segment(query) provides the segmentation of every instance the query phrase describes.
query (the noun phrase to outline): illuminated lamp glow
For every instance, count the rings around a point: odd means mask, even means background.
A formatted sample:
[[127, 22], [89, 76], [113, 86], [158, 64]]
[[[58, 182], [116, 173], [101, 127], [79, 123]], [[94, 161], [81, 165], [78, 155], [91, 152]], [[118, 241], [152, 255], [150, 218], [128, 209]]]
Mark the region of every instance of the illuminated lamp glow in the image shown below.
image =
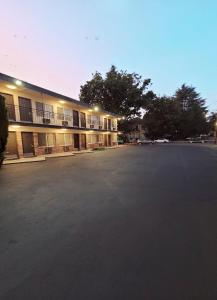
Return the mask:
[[17, 88], [13, 85], [9, 85], [11, 84], [7, 85], [6, 86], [6, 87], [13, 90]]
[[99, 111], [99, 109], [96, 105], [94, 108], [94, 111]]
[[22, 81], [18, 80], [16, 80], [15, 83], [17, 86], [22, 86]]

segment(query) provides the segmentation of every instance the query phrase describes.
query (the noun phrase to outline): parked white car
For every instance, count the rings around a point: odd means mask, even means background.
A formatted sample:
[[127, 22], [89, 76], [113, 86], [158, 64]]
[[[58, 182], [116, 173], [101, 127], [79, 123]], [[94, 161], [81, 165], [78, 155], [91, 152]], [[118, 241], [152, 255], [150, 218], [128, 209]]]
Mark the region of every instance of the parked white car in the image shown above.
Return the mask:
[[162, 139], [157, 139], [153, 141], [156, 143], [169, 143], [169, 140], [164, 138], [160, 138]]
[[138, 139], [137, 142], [138, 145], [144, 145], [149, 144], [153, 144], [153, 141], [148, 139], [144, 139], [142, 140]]

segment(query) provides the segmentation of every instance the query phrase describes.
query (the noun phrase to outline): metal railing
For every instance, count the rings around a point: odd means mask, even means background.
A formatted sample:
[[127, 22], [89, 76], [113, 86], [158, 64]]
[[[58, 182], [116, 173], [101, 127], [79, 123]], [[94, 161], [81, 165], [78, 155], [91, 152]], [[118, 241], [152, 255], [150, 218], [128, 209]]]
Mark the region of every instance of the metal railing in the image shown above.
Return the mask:
[[[60, 113], [55, 113], [51, 111], [38, 110], [33, 108], [21, 106], [19, 106], [7, 104], [8, 115], [9, 121], [21, 122], [37, 124], [43, 124], [47, 126], [52, 125], [64, 127], [73, 127], [93, 129], [102, 130], [106, 130], [109, 128], [104, 128], [103, 123], [100, 121], [97, 125], [96, 123], [92, 124], [88, 122], [87, 118], [80, 118], [80, 114], [79, 117], [79, 126], [76, 125], [77, 121], [73, 122], [73, 115], [66, 114]], [[118, 129], [114, 128], [111, 128], [111, 131], [115, 131]]]

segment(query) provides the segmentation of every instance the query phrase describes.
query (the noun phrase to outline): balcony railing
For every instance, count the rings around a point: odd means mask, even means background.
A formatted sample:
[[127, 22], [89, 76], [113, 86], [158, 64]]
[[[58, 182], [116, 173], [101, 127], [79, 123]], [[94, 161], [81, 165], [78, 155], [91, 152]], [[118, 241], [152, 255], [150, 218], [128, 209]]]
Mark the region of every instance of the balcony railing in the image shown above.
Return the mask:
[[[69, 115], [61, 113], [55, 113], [51, 111], [47, 111], [34, 109], [33, 108], [20, 106], [12, 105], [7, 104], [7, 106], [9, 121], [38, 124], [43, 124], [46, 126], [53, 125], [63, 127], [73, 127], [102, 130], [106, 130], [108, 129], [103, 127], [103, 123], [100, 121], [97, 125], [96, 123], [92, 124], [89, 123], [83, 116], [81, 119], [79, 115], [79, 126], [77, 126], [77, 120], [73, 120], [73, 115]], [[110, 129], [114, 131], [117, 129], [115, 128]]]

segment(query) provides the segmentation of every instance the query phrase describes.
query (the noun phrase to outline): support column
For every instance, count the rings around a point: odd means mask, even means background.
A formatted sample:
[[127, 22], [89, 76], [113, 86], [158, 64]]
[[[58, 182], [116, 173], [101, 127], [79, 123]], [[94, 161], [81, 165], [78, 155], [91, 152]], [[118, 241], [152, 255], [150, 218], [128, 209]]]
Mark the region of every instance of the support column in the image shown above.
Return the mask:
[[21, 133], [20, 131], [16, 131], [17, 146], [18, 154], [19, 158], [23, 158], [23, 151], [22, 138]]

